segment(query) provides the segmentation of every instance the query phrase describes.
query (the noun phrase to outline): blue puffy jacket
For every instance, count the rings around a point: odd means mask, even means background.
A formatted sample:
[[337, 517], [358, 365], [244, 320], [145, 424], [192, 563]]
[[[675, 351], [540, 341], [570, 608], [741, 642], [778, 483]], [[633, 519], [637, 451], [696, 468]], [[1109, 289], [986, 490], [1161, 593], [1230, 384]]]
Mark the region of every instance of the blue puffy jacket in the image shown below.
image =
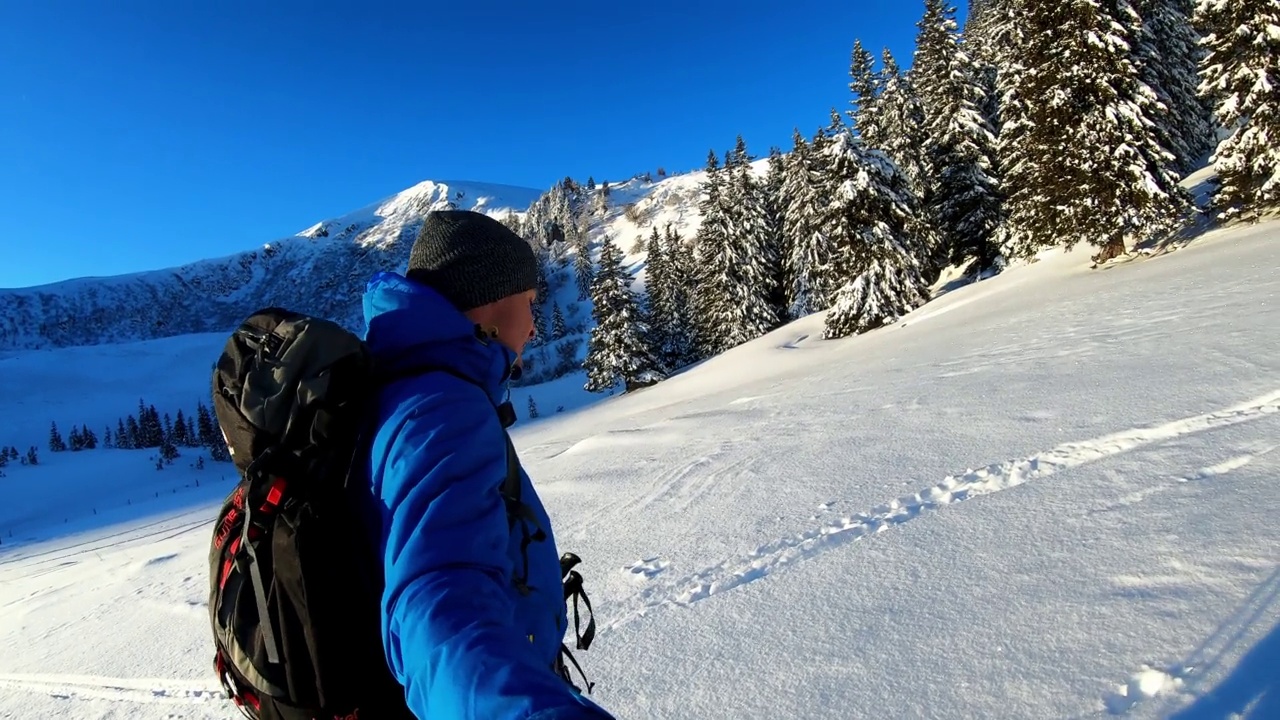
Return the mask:
[[433, 290], [389, 271], [373, 277], [364, 296], [367, 341], [377, 361], [393, 369], [431, 365], [452, 371], [412, 376], [389, 385], [378, 395], [377, 422], [367, 466], [383, 555], [386, 587], [382, 598], [382, 635], [390, 667], [405, 688], [410, 709], [421, 719], [610, 718], [558, 676], [553, 668], [568, 626], [558, 554], [548, 517], [527, 475], [522, 469], [522, 497], [548, 535], [545, 541], [531, 543], [527, 549], [529, 594], [517, 593], [511, 577], [523, 568], [520, 525], [510, 529], [499, 487], [507, 475], [506, 446], [496, 407], [502, 400], [515, 355], [499, 342], [479, 339], [474, 324]]

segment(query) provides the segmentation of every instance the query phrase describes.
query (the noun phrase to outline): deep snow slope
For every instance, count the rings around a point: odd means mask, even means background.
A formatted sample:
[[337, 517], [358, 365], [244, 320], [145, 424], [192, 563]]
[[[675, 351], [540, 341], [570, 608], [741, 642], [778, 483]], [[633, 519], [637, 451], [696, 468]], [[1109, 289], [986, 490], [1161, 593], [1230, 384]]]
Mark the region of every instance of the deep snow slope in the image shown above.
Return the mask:
[[[1225, 717], [1229, 709], [1258, 719], [1280, 714], [1280, 466], [1280, 225], [1215, 232], [1170, 253], [1089, 271], [1080, 253], [1047, 252], [1041, 261], [947, 293], [894, 325], [846, 341], [820, 341], [822, 315], [805, 318], [648, 389], [514, 427], [515, 442], [554, 519], [561, 549], [578, 552], [601, 630], [591, 650], [578, 653], [601, 701], [621, 718], [954, 718]], [[117, 471], [123, 494], [153, 495], [105, 519], [51, 517], [0, 547], [0, 718], [233, 718], [211, 674], [205, 611], [205, 551], [219, 488], [194, 487], [195, 470], [174, 471], [174, 490], [165, 498], [150, 471]], [[103, 482], [99, 458], [88, 452], [36, 468], [9, 468], [6, 481], [64, 487]]]

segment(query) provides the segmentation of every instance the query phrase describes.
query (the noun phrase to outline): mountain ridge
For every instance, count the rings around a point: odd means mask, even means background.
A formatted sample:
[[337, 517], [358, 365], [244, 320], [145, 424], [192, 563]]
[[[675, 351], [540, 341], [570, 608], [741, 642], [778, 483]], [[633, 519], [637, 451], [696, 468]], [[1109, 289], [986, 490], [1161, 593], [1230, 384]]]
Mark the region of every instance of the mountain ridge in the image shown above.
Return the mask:
[[428, 211], [456, 206], [502, 216], [510, 212], [520, 214], [544, 192], [533, 188], [482, 182], [424, 180], [402, 191], [381, 198], [358, 209], [314, 223], [293, 236], [277, 238], [254, 248], [164, 268], [115, 275], [80, 277], [31, 287], [0, 290], [0, 350], [30, 350], [125, 342], [228, 329], [254, 308], [276, 303], [330, 317], [354, 329], [361, 325], [359, 295], [366, 278], [378, 269], [402, 266], [423, 217]]

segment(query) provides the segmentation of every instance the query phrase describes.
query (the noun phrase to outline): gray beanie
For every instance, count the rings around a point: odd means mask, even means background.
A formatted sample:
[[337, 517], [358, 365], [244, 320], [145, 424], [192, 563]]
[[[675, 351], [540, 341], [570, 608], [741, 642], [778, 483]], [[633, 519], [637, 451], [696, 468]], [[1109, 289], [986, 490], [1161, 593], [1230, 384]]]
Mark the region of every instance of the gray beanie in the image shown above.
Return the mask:
[[438, 291], [458, 309], [463, 312], [536, 288], [538, 278], [537, 260], [530, 245], [499, 221], [487, 215], [473, 211], [451, 210], [429, 212], [411, 250], [406, 276]]

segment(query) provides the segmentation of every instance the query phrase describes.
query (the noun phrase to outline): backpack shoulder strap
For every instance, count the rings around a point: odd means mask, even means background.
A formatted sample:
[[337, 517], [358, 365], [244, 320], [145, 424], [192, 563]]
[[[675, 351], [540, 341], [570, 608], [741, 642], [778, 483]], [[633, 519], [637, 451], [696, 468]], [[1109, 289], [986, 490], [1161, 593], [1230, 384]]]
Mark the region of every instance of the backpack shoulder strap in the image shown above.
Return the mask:
[[521, 502], [522, 486], [522, 481], [518, 457], [510, 436], [504, 431], [504, 435], [506, 447], [507, 472], [503, 487], [503, 494], [516, 503]]

